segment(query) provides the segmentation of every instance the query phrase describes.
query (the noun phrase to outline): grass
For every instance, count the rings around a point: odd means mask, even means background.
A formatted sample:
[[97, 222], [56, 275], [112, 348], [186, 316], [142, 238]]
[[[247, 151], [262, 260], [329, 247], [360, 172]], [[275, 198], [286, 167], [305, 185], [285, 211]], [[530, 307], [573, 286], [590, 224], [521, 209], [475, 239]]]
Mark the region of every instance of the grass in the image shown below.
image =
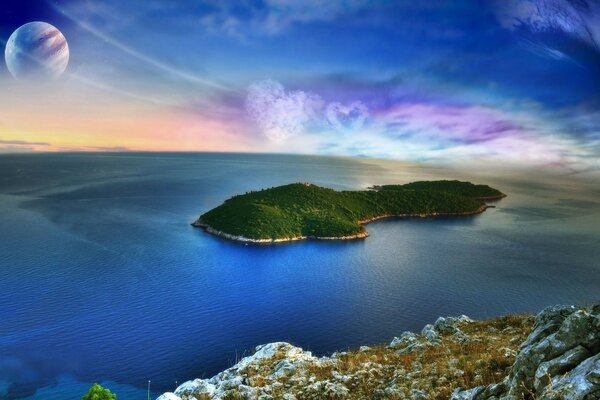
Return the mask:
[[262, 240], [304, 237], [340, 237], [358, 235], [367, 232], [360, 222], [381, 216], [392, 215], [411, 215], [462, 214], [475, 213], [485, 204], [481, 198], [499, 198], [504, 196], [501, 192], [488, 186], [456, 181], [424, 181], [401, 185], [386, 185], [363, 191], [337, 191], [310, 184], [296, 183], [262, 190], [232, 197], [219, 206], [200, 216], [196, 224], [207, 226], [230, 235]]
[[[535, 319], [527, 315], [510, 315], [489, 320], [460, 323], [459, 330], [470, 339], [464, 341], [454, 334], [441, 334], [441, 345], [427, 345], [423, 336], [418, 339], [424, 347], [419, 350], [403, 353], [386, 345], [375, 346], [365, 349], [351, 350], [305, 364], [303, 368], [273, 379], [273, 372], [277, 370], [279, 362], [285, 358], [285, 354], [278, 354], [242, 371], [246, 386], [268, 388], [269, 398], [282, 399], [285, 394], [291, 394], [297, 399], [323, 399], [327, 400], [342, 399], [352, 400], [367, 399], [388, 399], [392, 400], [411, 398], [413, 391], [420, 391], [429, 399], [448, 399], [456, 387], [467, 388], [500, 382], [509, 372], [519, 346], [530, 333]], [[240, 394], [235, 388], [227, 393], [227, 399], [239, 399]], [[336, 385], [343, 385], [342, 393], [330, 389]]]
[[[452, 335], [441, 335], [443, 346], [425, 347], [423, 351], [398, 355], [385, 346], [379, 346], [365, 352], [350, 352], [344, 357], [342, 367], [347, 375], [361, 368], [366, 362], [373, 362], [383, 365], [384, 376], [377, 380], [357, 382], [350, 390], [352, 394], [348, 399], [368, 398], [374, 396], [378, 386], [378, 381], [395, 381], [397, 386], [409, 389], [423, 390], [430, 399], [448, 399], [454, 390], [459, 387], [466, 388], [500, 382], [508, 373], [514, 359], [514, 352], [530, 332], [533, 321], [532, 317], [521, 315], [512, 315], [491, 320], [466, 323], [461, 326], [461, 331], [470, 337], [469, 341], [463, 344], [453, 339]], [[417, 375], [411, 377], [411, 371]]]

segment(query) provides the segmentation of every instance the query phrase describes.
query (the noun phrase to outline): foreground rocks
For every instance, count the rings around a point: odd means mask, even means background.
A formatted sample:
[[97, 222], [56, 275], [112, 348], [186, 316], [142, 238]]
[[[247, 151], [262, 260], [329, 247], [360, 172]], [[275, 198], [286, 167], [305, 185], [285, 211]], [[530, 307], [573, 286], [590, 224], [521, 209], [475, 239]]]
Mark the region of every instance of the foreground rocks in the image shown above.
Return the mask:
[[508, 376], [500, 383], [463, 391], [458, 390], [452, 395], [452, 400], [493, 400], [512, 400], [525, 398], [585, 400], [600, 399], [600, 304], [581, 310], [571, 306], [549, 307], [537, 315], [533, 331], [522, 345]]
[[457, 400], [578, 399], [587, 400], [600, 398], [600, 305], [588, 308], [552, 307], [544, 310], [534, 319], [528, 316], [508, 316], [486, 321], [474, 321], [465, 316], [442, 318], [424, 327], [421, 333], [405, 332], [393, 339], [389, 345], [368, 347], [364, 346], [355, 351], [339, 352], [327, 357], [316, 357], [300, 348], [284, 342], [272, 343], [258, 347], [252, 356], [246, 357], [232, 367], [209, 379], [197, 379], [184, 383], [173, 392], [164, 394], [156, 400], [229, 399], [289, 400], [312, 399], [450, 399]]

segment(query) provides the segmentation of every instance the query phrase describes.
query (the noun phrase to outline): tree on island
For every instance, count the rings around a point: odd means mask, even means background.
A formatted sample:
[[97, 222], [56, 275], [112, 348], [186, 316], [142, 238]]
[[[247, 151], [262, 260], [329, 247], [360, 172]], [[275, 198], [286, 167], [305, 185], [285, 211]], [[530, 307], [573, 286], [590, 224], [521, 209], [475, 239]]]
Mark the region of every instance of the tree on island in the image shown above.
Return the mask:
[[114, 394], [107, 389], [96, 383], [94, 383], [88, 392], [83, 396], [82, 396], [81, 400], [116, 400], [117, 398], [116, 394]]

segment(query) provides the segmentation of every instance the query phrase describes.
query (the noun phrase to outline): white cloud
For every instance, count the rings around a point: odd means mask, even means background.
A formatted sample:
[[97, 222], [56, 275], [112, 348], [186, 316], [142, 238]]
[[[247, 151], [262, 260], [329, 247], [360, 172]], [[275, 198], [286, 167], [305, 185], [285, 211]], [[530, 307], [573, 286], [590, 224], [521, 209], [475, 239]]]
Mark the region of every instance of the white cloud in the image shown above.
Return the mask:
[[365, 0], [331, 0], [327, 1], [317, 0], [266, 0], [265, 3], [268, 9], [267, 14], [261, 22], [267, 32], [272, 34], [279, 32], [288, 26], [297, 23], [306, 23], [314, 21], [325, 21], [334, 19], [339, 16], [365, 7], [369, 2]]
[[[370, 3], [366, 0], [266, 0], [261, 4], [246, 2], [220, 2], [215, 5], [215, 10], [201, 18], [200, 22], [207, 32], [213, 34], [222, 34], [245, 41], [250, 36], [257, 35], [273, 35], [281, 33], [291, 26], [298, 23], [309, 23], [319, 21], [330, 21], [346, 14], [358, 11], [368, 6], [372, 7], [382, 2]], [[244, 17], [237, 16], [236, 11], [244, 10]]]
[[282, 84], [273, 80], [267, 79], [252, 84], [247, 88], [246, 110], [268, 138], [277, 142], [282, 142], [288, 138], [304, 131], [309, 124], [317, 115], [322, 106], [322, 99], [317, 95], [302, 91], [286, 91]]
[[564, 0], [496, 0], [496, 10], [497, 18], [504, 28], [511, 30], [525, 27], [536, 33], [551, 31], [559, 31], [583, 41], [600, 50], [600, 4], [595, 0], [582, 0], [575, 2]]

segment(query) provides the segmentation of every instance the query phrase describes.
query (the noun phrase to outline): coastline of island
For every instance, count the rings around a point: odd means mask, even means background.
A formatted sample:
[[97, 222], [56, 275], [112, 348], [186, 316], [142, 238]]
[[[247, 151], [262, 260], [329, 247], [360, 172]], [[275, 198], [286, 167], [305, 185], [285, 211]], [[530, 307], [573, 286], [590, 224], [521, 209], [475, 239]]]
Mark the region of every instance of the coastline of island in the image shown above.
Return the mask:
[[[489, 208], [493, 208], [496, 206], [487, 204], [483, 201], [499, 200], [507, 196], [503, 193], [484, 185], [474, 185], [468, 182], [450, 181], [436, 181], [432, 182], [417, 182], [405, 185], [374, 186], [363, 192], [337, 192], [306, 183], [300, 184], [293, 184], [235, 196], [228, 200], [221, 206], [204, 214], [190, 225], [200, 228], [212, 235], [228, 240], [245, 243], [260, 244], [270, 244], [290, 242], [305, 240], [321, 240], [338, 241], [355, 240], [367, 238], [369, 234], [364, 225], [379, 220], [391, 218], [425, 218], [470, 216], [482, 213]], [[470, 201], [469, 206], [473, 205], [473, 200], [481, 203], [474, 209], [459, 210], [450, 212], [446, 211], [392, 212], [385, 212], [365, 218], [354, 218], [353, 222], [357, 224], [356, 231], [344, 234], [311, 234], [285, 235], [266, 237], [252, 237], [248, 235], [232, 233], [214, 226], [203, 218], [221, 207], [227, 207], [231, 201], [239, 202], [246, 197], [255, 196], [275, 190], [280, 190], [287, 187], [304, 190], [313, 189], [324, 190], [326, 194], [361, 194], [371, 192], [383, 192], [390, 195], [393, 200], [408, 193], [404, 186], [413, 187], [410, 185], [442, 185], [456, 191], [457, 186], [464, 192], [465, 188], [469, 189], [485, 187], [485, 195], [481, 196], [467, 197], [461, 194], [466, 199]], [[431, 191], [416, 191], [412, 188], [409, 193], [414, 197], [415, 191], [430, 200]], [[259, 202], [261, 206], [265, 203], [261, 197], [260, 201], [255, 199], [246, 203], [254, 205], [254, 201]], [[294, 199], [293, 208], [303, 205], [300, 200]], [[268, 206], [278, 202], [269, 199]], [[444, 197], [451, 194], [444, 192]], [[243, 224], [240, 220], [235, 224]], [[249, 217], [245, 216], [247, 224]], [[287, 203], [286, 208], [291, 206]], [[262, 222], [259, 217], [257, 220]]]
[[289, 242], [312, 239], [317, 240], [353, 240], [365, 238], [369, 236], [366, 230], [353, 235], [334, 237], [306, 236], [302, 236], [290, 237], [257, 239], [249, 238], [242, 236], [234, 235], [218, 230], [199, 220], [198, 220], [191, 224], [191, 225], [195, 227], [201, 228], [206, 232], [215, 236], [225, 239], [239, 242], [259, 244], [263, 244], [282, 243]]
[[[364, 239], [370, 236], [366, 229], [353, 235], [339, 236], [301, 236], [291, 237], [256, 239], [230, 234], [214, 228], [199, 219], [190, 225], [199, 228], [212, 235], [228, 240], [246, 243], [261, 244], [267, 244], [282, 243], [306, 240], [317, 240], [342, 241]], [[396, 218], [402, 219], [409, 218], [434, 218], [443, 217], [466, 216], [481, 214], [489, 208], [495, 208], [495, 206], [486, 204], [474, 211], [459, 213], [432, 213], [426, 214], [422, 213], [416, 214], [388, 214], [376, 216], [365, 220], [359, 220], [358, 223], [362, 226], [366, 225], [370, 223], [385, 219]], [[499, 199], [507, 196], [503, 195], [493, 199]]]

